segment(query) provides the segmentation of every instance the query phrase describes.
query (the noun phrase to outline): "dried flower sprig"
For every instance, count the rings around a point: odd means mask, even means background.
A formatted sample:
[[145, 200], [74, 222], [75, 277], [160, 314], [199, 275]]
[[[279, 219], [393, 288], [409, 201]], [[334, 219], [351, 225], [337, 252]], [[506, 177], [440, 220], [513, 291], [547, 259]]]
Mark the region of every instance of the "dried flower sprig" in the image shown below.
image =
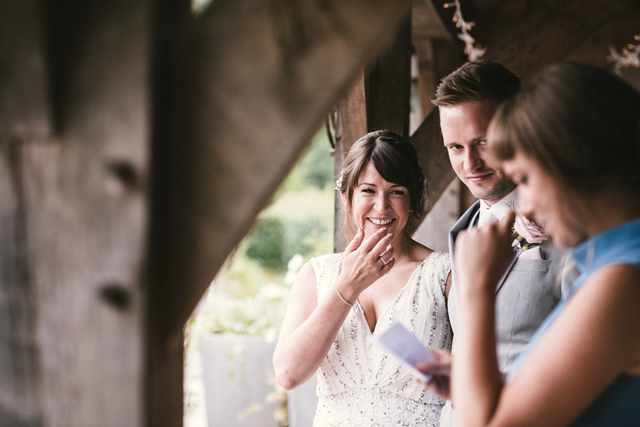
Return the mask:
[[454, 0], [454, 2], [444, 4], [444, 8], [455, 7], [456, 9], [452, 20], [456, 23], [456, 27], [461, 29], [461, 34], [456, 35], [465, 43], [465, 48], [464, 53], [469, 56], [469, 61], [473, 62], [481, 58], [487, 50], [484, 48], [474, 46], [475, 40], [469, 33], [469, 32], [475, 24], [474, 22], [466, 22], [463, 17], [460, 5], [459, 0]]
[[[608, 61], [613, 62], [617, 71], [624, 67], [635, 66], [633, 67], [640, 68], [640, 43], [636, 44], [628, 44], [628, 46], [622, 49], [622, 53], [618, 53], [614, 47], [609, 47], [610, 54], [607, 58]], [[640, 40], [640, 35], [635, 35], [634, 38], [636, 41]]]

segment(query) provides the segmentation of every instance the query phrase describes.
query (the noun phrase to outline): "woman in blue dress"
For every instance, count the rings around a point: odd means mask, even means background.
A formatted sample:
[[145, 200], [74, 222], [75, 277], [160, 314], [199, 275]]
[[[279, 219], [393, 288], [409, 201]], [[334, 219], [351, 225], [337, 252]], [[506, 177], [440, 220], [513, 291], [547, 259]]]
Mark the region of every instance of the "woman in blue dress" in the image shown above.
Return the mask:
[[[566, 63], [555, 66], [527, 86], [498, 110], [489, 129], [488, 144], [492, 154], [500, 161], [505, 172], [518, 184], [519, 210], [544, 226], [556, 245], [573, 248], [569, 256], [582, 271], [569, 296], [558, 305], [531, 341], [528, 350], [519, 357], [505, 381], [498, 370], [495, 347], [494, 316], [495, 287], [511, 256], [513, 213], [506, 220], [485, 228], [474, 228], [458, 237], [456, 256], [461, 312], [465, 313], [457, 339], [459, 344], [452, 363], [451, 382], [452, 398], [460, 426], [640, 426], [640, 94], [614, 74], [585, 64]], [[443, 392], [448, 377], [438, 375], [427, 385], [431, 390]], [[421, 366], [424, 372], [436, 373], [441, 366]], [[486, 253], [493, 254], [494, 263], [486, 263]]]

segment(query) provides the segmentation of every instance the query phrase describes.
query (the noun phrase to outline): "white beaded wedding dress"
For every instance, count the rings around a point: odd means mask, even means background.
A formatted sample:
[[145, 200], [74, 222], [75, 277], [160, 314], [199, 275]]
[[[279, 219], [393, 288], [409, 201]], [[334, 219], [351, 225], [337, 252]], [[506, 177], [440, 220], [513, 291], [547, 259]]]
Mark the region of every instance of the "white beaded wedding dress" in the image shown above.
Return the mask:
[[[372, 334], [359, 303], [355, 303], [338, 333], [331, 348], [317, 373], [317, 393], [319, 401], [313, 427], [347, 426], [351, 427], [398, 426], [438, 426], [443, 401], [430, 393], [419, 384], [409, 369], [403, 366], [370, 340], [371, 335], [377, 337], [397, 320], [416, 335], [423, 344], [431, 348], [451, 349], [452, 334], [447, 313], [445, 294], [445, 283], [450, 270], [450, 259], [447, 253], [433, 252], [413, 272], [408, 282], [399, 292], [396, 298], [382, 313]], [[331, 285], [340, 271], [341, 254], [331, 254], [312, 259], [311, 264], [315, 270], [319, 301], [328, 292], [333, 291]]]

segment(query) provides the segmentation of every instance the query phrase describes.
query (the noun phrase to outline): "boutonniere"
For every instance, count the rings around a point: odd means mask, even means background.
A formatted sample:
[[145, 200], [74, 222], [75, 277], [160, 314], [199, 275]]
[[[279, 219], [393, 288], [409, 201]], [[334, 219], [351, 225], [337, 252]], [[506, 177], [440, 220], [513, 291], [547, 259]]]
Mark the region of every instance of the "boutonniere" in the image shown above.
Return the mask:
[[542, 226], [527, 218], [518, 212], [518, 204], [515, 202], [510, 202], [509, 207], [516, 215], [515, 222], [513, 228], [513, 234], [514, 238], [523, 251], [539, 246], [542, 242], [546, 240], [547, 236]]

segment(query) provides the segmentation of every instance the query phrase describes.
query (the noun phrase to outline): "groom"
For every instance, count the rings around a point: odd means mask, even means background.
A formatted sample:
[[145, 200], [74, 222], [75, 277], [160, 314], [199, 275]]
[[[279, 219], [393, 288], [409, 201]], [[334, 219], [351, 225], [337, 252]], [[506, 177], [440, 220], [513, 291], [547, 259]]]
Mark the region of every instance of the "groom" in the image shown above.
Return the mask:
[[[441, 131], [451, 164], [456, 174], [477, 200], [463, 215], [451, 229], [449, 237], [449, 248], [452, 259], [455, 252], [455, 242], [459, 232], [467, 228], [484, 225], [501, 219], [517, 203], [517, 187], [489, 158], [486, 148], [486, 133], [493, 114], [500, 102], [512, 96], [520, 89], [521, 83], [513, 73], [495, 62], [481, 61], [467, 63], [442, 80], [437, 89], [434, 104], [439, 107]], [[564, 252], [553, 248], [547, 242], [524, 250], [518, 245], [518, 256], [496, 288], [496, 331], [498, 362], [501, 371], [506, 372], [515, 358], [525, 347], [532, 335], [568, 289], [563, 280], [562, 291], [558, 281], [564, 267]], [[459, 313], [456, 298], [456, 273], [453, 269], [453, 285], [450, 293], [448, 307], [452, 328], [454, 332], [452, 352], [456, 347], [456, 331]], [[442, 412], [441, 426], [455, 426], [455, 414], [449, 400]]]

